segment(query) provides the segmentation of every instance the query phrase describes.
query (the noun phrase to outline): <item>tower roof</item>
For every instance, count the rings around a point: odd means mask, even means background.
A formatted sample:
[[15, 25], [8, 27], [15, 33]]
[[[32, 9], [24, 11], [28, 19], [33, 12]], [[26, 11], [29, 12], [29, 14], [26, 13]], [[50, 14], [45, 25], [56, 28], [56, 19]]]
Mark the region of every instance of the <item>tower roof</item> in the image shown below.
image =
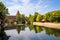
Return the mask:
[[19, 9], [16, 14], [16, 15], [20, 15]]

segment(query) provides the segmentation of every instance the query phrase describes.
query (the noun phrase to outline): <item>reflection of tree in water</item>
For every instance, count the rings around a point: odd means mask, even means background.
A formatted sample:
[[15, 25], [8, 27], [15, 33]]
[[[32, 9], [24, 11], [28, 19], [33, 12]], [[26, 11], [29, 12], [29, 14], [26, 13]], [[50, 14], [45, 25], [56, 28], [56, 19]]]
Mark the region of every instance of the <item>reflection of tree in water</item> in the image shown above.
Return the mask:
[[23, 25], [17, 25], [16, 29], [17, 29], [18, 34], [19, 34], [21, 30], [25, 30], [25, 26]]
[[38, 26], [34, 26], [35, 33], [38, 33], [42, 31], [43, 30], [42, 27]]
[[29, 27], [30, 31], [34, 29], [33, 25], [29, 25]]
[[38, 26], [29, 25], [30, 32], [32, 30], [36, 31], [34, 32], [37, 33], [38, 33], [42, 31], [43, 30], [42, 27]]
[[0, 14], [0, 40], [8, 40], [8, 36], [5, 34], [4, 29], [4, 19], [1, 11]]
[[55, 29], [47, 28], [46, 30], [46, 34], [51, 35], [53, 35], [57, 37], [60, 37], [60, 30], [59, 29]]

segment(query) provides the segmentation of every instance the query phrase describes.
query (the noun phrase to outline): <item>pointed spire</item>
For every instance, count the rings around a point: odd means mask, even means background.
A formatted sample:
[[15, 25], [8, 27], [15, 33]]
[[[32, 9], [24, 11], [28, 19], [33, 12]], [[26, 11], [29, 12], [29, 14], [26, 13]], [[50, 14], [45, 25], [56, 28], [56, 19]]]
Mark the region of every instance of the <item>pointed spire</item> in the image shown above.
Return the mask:
[[17, 33], [19, 34], [20, 33], [20, 29], [17, 29]]
[[19, 9], [16, 14], [16, 15], [20, 15]]
[[16, 12], [19, 13], [19, 10]]

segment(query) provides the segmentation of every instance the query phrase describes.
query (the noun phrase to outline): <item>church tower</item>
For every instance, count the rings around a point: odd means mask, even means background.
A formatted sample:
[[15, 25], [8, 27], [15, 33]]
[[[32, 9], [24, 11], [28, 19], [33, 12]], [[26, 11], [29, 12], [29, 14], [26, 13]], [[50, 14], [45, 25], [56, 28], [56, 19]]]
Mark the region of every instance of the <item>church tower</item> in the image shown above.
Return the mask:
[[19, 9], [16, 14], [16, 16], [20, 15]]

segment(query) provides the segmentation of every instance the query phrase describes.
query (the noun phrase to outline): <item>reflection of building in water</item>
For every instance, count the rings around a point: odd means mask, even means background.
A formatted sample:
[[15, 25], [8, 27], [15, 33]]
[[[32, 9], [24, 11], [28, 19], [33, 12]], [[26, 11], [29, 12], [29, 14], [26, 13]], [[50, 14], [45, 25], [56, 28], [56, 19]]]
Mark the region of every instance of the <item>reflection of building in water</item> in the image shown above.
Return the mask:
[[20, 33], [21, 29], [17, 29], [18, 35]]
[[25, 25], [18, 25], [16, 28], [19, 35], [20, 31], [24, 31], [25, 29]]

